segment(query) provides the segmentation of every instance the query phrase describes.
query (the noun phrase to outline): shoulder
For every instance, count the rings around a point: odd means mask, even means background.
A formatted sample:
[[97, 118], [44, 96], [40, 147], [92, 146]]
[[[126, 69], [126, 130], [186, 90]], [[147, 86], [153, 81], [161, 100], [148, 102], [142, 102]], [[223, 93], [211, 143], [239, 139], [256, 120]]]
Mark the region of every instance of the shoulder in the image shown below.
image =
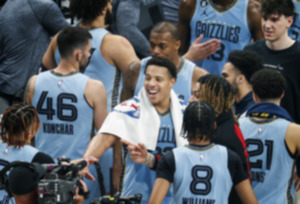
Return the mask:
[[107, 34], [106, 34], [103, 40], [103, 43], [109, 43], [113, 48], [113, 45], [122, 46], [131, 46], [130, 42], [124, 37], [119, 35], [109, 33]]
[[247, 46], [246, 45], [244, 49], [247, 50], [255, 49], [259, 47], [265, 47], [265, 39], [260, 39], [262, 40], [258, 40], [254, 42], [249, 44]]

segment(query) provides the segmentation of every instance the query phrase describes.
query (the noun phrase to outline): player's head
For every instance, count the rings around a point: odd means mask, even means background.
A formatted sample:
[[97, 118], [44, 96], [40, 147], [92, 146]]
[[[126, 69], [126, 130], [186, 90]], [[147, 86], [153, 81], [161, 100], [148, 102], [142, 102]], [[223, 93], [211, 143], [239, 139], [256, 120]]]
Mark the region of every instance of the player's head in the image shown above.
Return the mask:
[[37, 112], [33, 106], [25, 103], [19, 103], [13, 105], [6, 110], [3, 115], [1, 121], [1, 137], [2, 141], [14, 146], [21, 147], [26, 143], [30, 142], [31, 138], [35, 135], [38, 130], [40, 126], [39, 120]]
[[241, 85], [246, 84], [250, 84], [250, 80], [252, 75], [257, 71], [263, 68], [263, 61], [261, 57], [260, 57], [255, 53], [251, 51], [243, 50], [235, 50], [231, 52], [230, 53], [228, 57], [228, 61], [224, 66], [222, 72], [223, 77], [231, 84], [235, 92], [237, 92], [240, 86]]
[[63, 59], [73, 58], [75, 60], [79, 63], [80, 69], [83, 69], [88, 63], [90, 55], [90, 51], [91, 47], [90, 40], [92, 37], [88, 31], [89, 30], [78, 27], [71, 27], [71, 26], [63, 29], [59, 34], [57, 38], [58, 49], [61, 57]]
[[292, 25], [293, 21], [294, 4], [293, 4], [292, 0], [263, 0], [261, 6], [263, 18], [262, 19], [262, 30], [264, 34], [265, 39], [269, 42], [276, 42], [282, 38], [283, 37], [287, 37], [288, 35], [288, 28]]
[[210, 104], [214, 109], [217, 116], [219, 116], [221, 113], [226, 112], [232, 109], [232, 106], [234, 102], [234, 92], [232, 87], [227, 80], [226, 80], [220, 76], [216, 75], [204, 75], [198, 79], [197, 83], [195, 87], [198, 90], [194, 90], [193, 93], [194, 95], [192, 96], [190, 101], [196, 101], [194, 100], [204, 101]]
[[260, 102], [262, 102], [275, 99], [280, 99], [283, 97], [286, 87], [286, 81], [284, 77], [281, 73], [274, 70], [266, 69], [267, 68], [260, 70], [253, 74], [253, 75], [250, 82], [252, 85], [254, 94], [256, 94], [259, 99]]
[[149, 41], [150, 43], [150, 51], [152, 56], [159, 56], [167, 58], [172, 61], [174, 62], [175, 59], [178, 58], [178, 51], [181, 44], [179, 38], [179, 34], [176, 26], [173, 24], [169, 22], [160, 22], [153, 27], [150, 33]]
[[73, 16], [78, 17], [76, 18], [81, 19], [84, 21], [91, 21], [97, 18], [97, 17], [101, 15], [105, 15], [107, 8], [111, 2], [110, 0], [71, 0], [70, 3], [70, 10]]
[[144, 86], [150, 101], [154, 106], [158, 106], [167, 101], [169, 102], [170, 98], [170, 92], [172, 88], [176, 81], [176, 68], [174, 64], [169, 60], [165, 58], [156, 56], [154, 56], [147, 62], [145, 70], [145, 77]]
[[214, 110], [211, 105], [210, 106], [207, 102], [201, 101], [200, 102], [196, 101], [197, 102], [191, 102], [187, 107], [185, 110], [183, 121], [183, 128], [182, 128], [184, 135], [188, 140], [188, 141], [195, 140], [211, 140], [215, 129], [215, 114]]

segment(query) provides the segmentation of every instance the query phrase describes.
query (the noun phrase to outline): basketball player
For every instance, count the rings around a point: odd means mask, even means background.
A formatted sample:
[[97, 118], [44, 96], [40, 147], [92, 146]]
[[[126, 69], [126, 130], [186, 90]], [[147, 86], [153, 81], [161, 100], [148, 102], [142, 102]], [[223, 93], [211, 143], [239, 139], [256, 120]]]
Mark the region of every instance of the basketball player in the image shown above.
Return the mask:
[[165, 196], [169, 188], [171, 183], [173, 183], [173, 203], [227, 203], [230, 190], [234, 186], [240, 197], [243, 202], [252, 204], [257, 203], [254, 193], [247, 175], [243, 169], [241, 160], [237, 154], [223, 146], [212, 143], [211, 140], [216, 127], [214, 110], [207, 102], [191, 102], [185, 111], [183, 122], [183, 131], [190, 144], [183, 147], [176, 148], [166, 153], [159, 162], [157, 170], [157, 177], [155, 181], [149, 203], [155, 204], [161, 202]]
[[203, 43], [211, 39], [217, 39], [221, 41], [221, 45], [217, 51], [206, 59], [201, 62], [195, 63], [199, 66], [205, 69], [212, 74], [218, 74], [220, 75], [224, 65], [226, 63], [229, 52], [233, 50], [240, 50], [251, 41], [251, 39], [257, 40], [263, 38], [263, 34], [261, 30], [261, 18], [260, 5], [258, 1], [252, 0], [186, 0], [181, 2], [179, 10], [179, 17], [178, 30], [180, 31], [181, 47], [181, 54], [185, 52], [188, 48], [199, 36], [203, 35]]
[[255, 73], [252, 77], [250, 82], [253, 88], [253, 97], [256, 104], [249, 109], [247, 113], [247, 117], [239, 120], [240, 126], [246, 141], [248, 150], [251, 170], [251, 180], [253, 189], [259, 203], [293, 203], [291, 188], [293, 176], [293, 169], [294, 158], [300, 153], [300, 142], [299, 138], [300, 130], [300, 125], [293, 123], [290, 115], [284, 108], [280, 107], [280, 101], [284, 95], [286, 84], [285, 78], [277, 71], [269, 69], [262, 69]]

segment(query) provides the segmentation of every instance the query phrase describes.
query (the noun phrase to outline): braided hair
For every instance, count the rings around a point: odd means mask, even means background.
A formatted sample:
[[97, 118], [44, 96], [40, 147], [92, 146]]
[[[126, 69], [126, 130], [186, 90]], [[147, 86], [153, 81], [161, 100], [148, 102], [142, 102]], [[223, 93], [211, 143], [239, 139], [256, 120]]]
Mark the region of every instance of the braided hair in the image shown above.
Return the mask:
[[232, 108], [234, 101], [234, 92], [232, 87], [227, 80], [217, 75], [207, 75], [203, 76], [198, 79], [198, 83], [200, 83], [200, 99], [201, 101], [205, 101], [211, 105], [214, 109], [216, 114], [216, 116], [218, 116], [222, 113], [227, 112], [232, 109]]
[[40, 125], [37, 111], [35, 109], [33, 106], [22, 102], [15, 104], [10, 107], [5, 111], [1, 120], [1, 133], [0, 131], [2, 141], [9, 145], [13, 145], [17, 147], [22, 147], [28, 141], [30, 132], [34, 132], [34, 133], [38, 130]]
[[185, 111], [183, 121], [183, 126], [182, 130], [185, 138], [189, 141], [196, 139], [207, 141], [205, 140], [211, 140], [215, 129], [214, 122], [215, 124], [215, 112], [211, 105], [210, 106], [207, 102], [201, 101], [202, 102], [196, 101], [198, 102], [193, 102], [189, 104]]

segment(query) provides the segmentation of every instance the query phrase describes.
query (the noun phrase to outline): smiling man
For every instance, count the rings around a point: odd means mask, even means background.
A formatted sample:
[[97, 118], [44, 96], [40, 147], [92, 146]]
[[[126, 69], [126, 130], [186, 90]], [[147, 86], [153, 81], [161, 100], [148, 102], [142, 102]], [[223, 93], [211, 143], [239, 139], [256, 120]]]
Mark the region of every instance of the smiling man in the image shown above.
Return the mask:
[[287, 88], [284, 96], [281, 102], [281, 106], [287, 110], [296, 123], [300, 123], [300, 107], [297, 102], [300, 101], [300, 71], [299, 67], [300, 61], [300, 42], [294, 40], [288, 36], [288, 28], [292, 25], [293, 21], [294, 3], [290, 0], [262, 0], [262, 12], [263, 16], [262, 21], [262, 28], [265, 38], [265, 39], [256, 42], [245, 47], [246, 50], [252, 50], [262, 57], [264, 60], [264, 67], [267, 68], [276, 70], [280, 72], [285, 76], [287, 83]]
[[[151, 56], [157, 56], [164, 57], [168, 59], [174, 63], [176, 67], [177, 77], [176, 82], [173, 89], [179, 98], [187, 102], [191, 95], [192, 88], [199, 78], [204, 75], [209, 73], [201, 68], [197, 66], [192, 62], [179, 56], [178, 52], [181, 42], [179, 39], [179, 34], [176, 26], [169, 22], [160, 22], [153, 27], [150, 33], [150, 37], [149, 39]], [[135, 71], [137, 72], [135, 80], [126, 80], [131, 84], [123, 84], [123, 91], [127, 91], [127, 94], [131, 94], [137, 95], [143, 86], [145, 77], [144, 71], [147, 63], [152, 57], [145, 57], [147, 58], [142, 59], [140, 69]], [[132, 73], [126, 73], [124, 74], [132, 75]]]
[[[133, 151], [126, 155], [123, 185], [121, 195], [126, 196], [141, 193], [143, 197], [141, 203], [147, 203], [149, 198], [156, 175], [150, 168], [155, 168], [157, 161], [162, 154], [178, 146], [181, 146], [188, 143], [184, 138], [179, 136], [181, 131], [181, 126], [185, 104], [179, 101], [172, 88], [176, 81], [176, 68], [174, 64], [166, 58], [158, 57], [154, 57], [146, 63], [144, 86], [139, 95], [122, 103], [115, 107], [114, 111], [109, 114], [99, 132], [91, 141], [85, 153], [85, 157], [92, 155], [99, 158], [110, 146], [121, 139], [126, 143], [132, 143], [142, 148], [146, 147], [149, 151], [142, 158]], [[164, 202], [169, 204], [172, 196], [169, 192]]]

